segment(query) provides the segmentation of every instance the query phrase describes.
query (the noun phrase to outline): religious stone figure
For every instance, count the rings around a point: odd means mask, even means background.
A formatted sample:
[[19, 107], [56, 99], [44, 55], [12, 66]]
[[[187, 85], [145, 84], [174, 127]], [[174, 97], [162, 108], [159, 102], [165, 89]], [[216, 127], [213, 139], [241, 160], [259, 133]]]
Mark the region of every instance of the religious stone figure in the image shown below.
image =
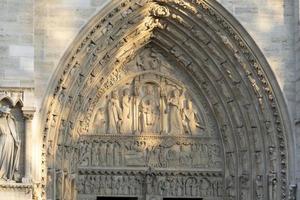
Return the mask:
[[198, 116], [196, 111], [193, 107], [193, 104], [191, 100], [187, 100], [186, 102], [186, 106], [183, 111], [184, 116], [184, 120], [183, 124], [185, 128], [187, 133], [191, 135], [193, 135], [197, 134], [197, 129], [201, 127], [200, 125]]
[[62, 198], [63, 190], [63, 172], [59, 170], [59, 171], [56, 172], [56, 199], [60, 199]]
[[65, 174], [64, 183], [64, 188], [63, 199], [66, 200], [70, 200], [74, 199], [72, 197], [72, 184], [73, 178], [71, 174], [67, 174], [66, 176]]
[[270, 173], [268, 177], [268, 181], [269, 191], [268, 189], [269, 195], [269, 199], [273, 199], [275, 200], [277, 196], [276, 193], [277, 195], [277, 186], [278, 182], [277, 175], [276, 173]]
[[105, 108], [99, 108], [97, 114], [96, 114], [94, 122], [96, 127], [95, 127], [97, 135], [98, 134], [103, 134], [103, 133], [105, 130], [106, 123], [105, 114]]
[[20, 144], [21, 142], [18, 134], [16, 128], [16, 124], [14, 119], [11, 115], [10, 112], [10, 108], [6, 106], [4, 106], [0, 108], [0, 178], [3, 180], [13, 180], [15, 171], [17, 171], [19, 166], [20, 148]]
[[125, 89], [124, 92], [122, 99], [122, 107], [123, 111], [122, 120], [121, 131], [119, 131], [123, 134], [128, 134], [132, 132], [132, 98], [130, 96], [130, 91], [129, 89]]
[[155, 100], [155, 98], [153, 89], [151, 85], [147, 85], [145, 89], [145, 95], [142, 99], [140, 105], [140, 126], [141, 132], [152, 133], [156, 133], [158, 132], [159, 118], [159, 105], [156, 98]]
[[122, 120], [122, 110], [121, 110], [119, 101], [118, 96], [116, 91], [113, 91], [111, 95], [111, 98], [108, 103], [107, 110], [108, 119], [107, 132], [109, 134], [115, 134], [119, 133], [120, 129], [120, 124]]
[[183, 130], [182, 121], [181, 108], [181, 104], [180, 100], [179, 91], [175, 89], [174, 91], [173, 89], [172, 95], [168, 100], [168, 105], [169, 121], [168, 119], [169, 134], [174, 135], [181, 134]]

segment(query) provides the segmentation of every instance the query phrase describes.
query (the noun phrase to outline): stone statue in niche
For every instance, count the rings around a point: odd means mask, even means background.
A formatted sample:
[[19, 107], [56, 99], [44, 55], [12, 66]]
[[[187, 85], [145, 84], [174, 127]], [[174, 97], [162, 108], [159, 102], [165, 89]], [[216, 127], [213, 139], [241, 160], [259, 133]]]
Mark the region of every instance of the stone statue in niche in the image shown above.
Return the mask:
[[120, 127], [122, 119], [122, 112], [119, 101], [117, 92], [115, 91], [114, 91], [111, 93], [111, 97], [108, 102], [107, 109], [108, 121], [107, 130], [107, 134], [115, 134], [120, 132]]
[[171, 96], [168, 100], [168, 110], [169, 118], [168, 123], [169, 131], [168, 131], [170, 135], [175, 135], [182, 134], [183, 130], [183, 123], [181, 111], [182, 110], [182, 106], [181, 97], [179, 91], [176, 89], [172, 91], [172, 95]]
[[192, 101], [188, 99], [189, 100], [186, 100], [184, 109], [183, 110], [183, 123], [185, 131], [186, 132], [190, 135], [194, 135], [197, 133], [197, 129], [200, 128], [202, 128], [199, 121], [200, 121], [198, 115], [196, 111], [193, 107], [193, 105]]
[[159, 103], [155, 97], [153, 86], [149, 84], [148, 83], [145, 87], [145, 93], [144, 97], [142, 97], [139, 107], [139, 113], [140, 131], [143, 133], [157, 133], [159, 130]]
[[130, 95], [130, 91], [129, 89], [125, 89], [123, 92], [122, 103], [122, 120], [121, 131], [119, 131], [123, 134], [128, 134], [132, 133], [132, 98]]
[[16, 123], [10, 112], [10, 108], [6, 106], [2, 106], [1, 108], [0, 106], [0, 176], [1, 180], [8, 181], [14, 180], [15, 178], [14, 176], [16, 171], [17, 171], [19, 166], [20, 148], [21, 142], [19, 136], [19, 134], [16, 127]]

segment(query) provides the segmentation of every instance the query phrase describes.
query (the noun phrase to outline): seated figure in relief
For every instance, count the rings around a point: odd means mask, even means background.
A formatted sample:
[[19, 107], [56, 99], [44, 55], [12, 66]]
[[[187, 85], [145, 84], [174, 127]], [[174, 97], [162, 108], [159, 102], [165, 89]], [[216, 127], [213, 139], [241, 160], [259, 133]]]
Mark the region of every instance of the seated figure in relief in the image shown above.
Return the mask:
[[146, 85], [145, 91], [145, 95], [141, 100], [139, 107], [139, 117], [140, 127], [140, 131], [144, 133], [155, 133], [159, 132], [159, 105], [158, 98], [155, 98], [155, 97], [153, 89], [151, 85]]
[[13, 180], [14, 178], [15, 171], [19, 170], [18, 169], [20, 153], [20, 143], [19, 134], [17, 133], [15, 119], [11, 116], [10, 112], [10, 108], [6, 106], [2, 106], [4, 107], [0, 107], [0, 176], [1, 180]]

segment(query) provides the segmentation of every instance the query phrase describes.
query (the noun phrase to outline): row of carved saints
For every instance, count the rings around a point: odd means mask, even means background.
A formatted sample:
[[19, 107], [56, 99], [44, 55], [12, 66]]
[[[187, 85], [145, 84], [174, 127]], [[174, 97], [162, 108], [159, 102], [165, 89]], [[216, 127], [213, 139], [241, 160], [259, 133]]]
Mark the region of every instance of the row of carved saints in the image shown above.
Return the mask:
[[[139, 95], [133, 95], [133, 92], [128, 88], [112, 91], [107, 99], [107, 103], [103, 107], [99, 108], [98, 112], [95, 117], [95, 123], [99, 134], [107, 133], [108, 134], [132, 134], [136, 133], [143, 134], [155, 134], [157, 133], [169, 135], [178, 135], [182, 134], [191, 135], [197, 135], [203, 128], [200, 121], [200, 117], [191, 99], [186, 97], [183, 92], [176, 88], [165, 92], [160, 88], [153, 84], [145, 84]], [[121, 97], [118, 95], [122, 93]]]

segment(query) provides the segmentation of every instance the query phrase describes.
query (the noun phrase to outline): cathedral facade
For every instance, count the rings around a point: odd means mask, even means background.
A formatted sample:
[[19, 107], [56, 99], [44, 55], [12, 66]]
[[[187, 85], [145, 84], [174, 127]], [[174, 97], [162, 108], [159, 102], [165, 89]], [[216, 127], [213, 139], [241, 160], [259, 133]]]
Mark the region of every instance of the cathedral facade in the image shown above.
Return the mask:
[[24, 199], [29, 200], [103, 200], [107, 199], [142, 200], [194, 199], [201, 200], [295, 200], [299, 196], [300, 162], [298, 141], [300, 132], [299, 1], [267, 1], [263, 3], [257, 0], [244, 1], [214, 0], [90, 0], [25, 1], [13, 0], [0, 2], [2, 13], [0, 29], [0, 195], [10, 200]]

